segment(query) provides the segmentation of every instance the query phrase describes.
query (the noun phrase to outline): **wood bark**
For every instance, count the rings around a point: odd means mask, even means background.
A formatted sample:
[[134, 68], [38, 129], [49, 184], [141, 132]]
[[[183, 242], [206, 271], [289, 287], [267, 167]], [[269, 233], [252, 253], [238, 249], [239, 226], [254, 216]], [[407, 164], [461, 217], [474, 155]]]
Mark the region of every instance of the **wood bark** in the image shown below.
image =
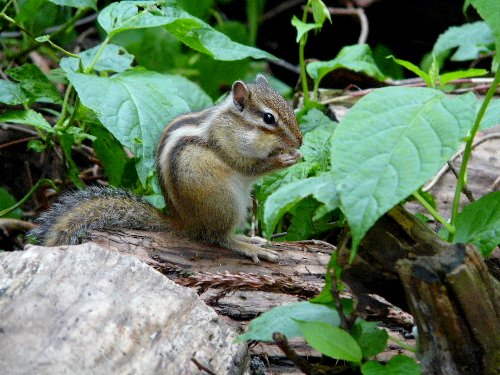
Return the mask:
[[491, 375], [498, 374], [500, 370], [500, 290], [498, 281], [491, 276], [481, 256], [472, 246], [454, 245], [447, 245], [436, 255], [418, 258], [414, 260], [405, 259], [398, 262], [398, 270], [407, 293], [408, 301], [419, 331], [419, 352], [424, 373], [450, 375], [454, 374], [483, 375]]
[[423, 365], [424, 374], [498, 374], [500, 369], [500, 284], [494, 276], [498, 271], [498, 253], [494, 253], [486, 262], [472, 246], [445, 243], [424, 224], [399, 205], [380, 219], [363, 240], [354, 262], [349, 266], [348, 259], [350, 252], [347, 235], [339, 248], [339, 258], [345, 266], [343, 278], [362, 305], [367, 301], [371, 293], [379, 294], [389, 301], [413, 314], [419, 333], [418, 357]]

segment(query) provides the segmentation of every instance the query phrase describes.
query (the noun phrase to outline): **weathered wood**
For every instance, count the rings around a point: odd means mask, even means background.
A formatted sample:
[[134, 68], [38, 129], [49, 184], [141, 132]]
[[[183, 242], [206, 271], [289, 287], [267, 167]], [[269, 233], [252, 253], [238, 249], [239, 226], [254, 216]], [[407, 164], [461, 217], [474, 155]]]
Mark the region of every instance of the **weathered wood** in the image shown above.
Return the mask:
[[407, 293], [409, 305], [415, 319], [419, 333], [419, 357], [425, 374], [462, 375], [492, 375], [500, 373], [500, 287], [498, 281], [490, 275], [486, 266], [480, 255], [473, 247], [458, 245], [446, 245], [437, 255], [420, 257], [414, 260], [405, 259], [398, 262], [398, 270]]

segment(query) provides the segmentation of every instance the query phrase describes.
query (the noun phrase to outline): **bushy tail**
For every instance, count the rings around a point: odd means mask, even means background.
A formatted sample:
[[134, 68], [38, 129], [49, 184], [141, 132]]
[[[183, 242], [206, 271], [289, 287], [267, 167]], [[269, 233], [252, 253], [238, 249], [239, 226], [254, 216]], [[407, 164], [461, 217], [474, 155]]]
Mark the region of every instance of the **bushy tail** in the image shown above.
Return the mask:
[[95, 230], [118, 229], [136, 229], [156, 231], [165, 231], [169, 229], [167, 221], [157, 209], [145, 200], [127, 191], [115, 188], [90, 187], [83, 190], [73, 192], [63, 196], [54, 204], [51, 209], [43, 213], [36, 221], [40, 226], [30, 231], [28, 235], [34, 239], [36, 243], [51, 246], [80, 244], [90, 239], [90, 231]]

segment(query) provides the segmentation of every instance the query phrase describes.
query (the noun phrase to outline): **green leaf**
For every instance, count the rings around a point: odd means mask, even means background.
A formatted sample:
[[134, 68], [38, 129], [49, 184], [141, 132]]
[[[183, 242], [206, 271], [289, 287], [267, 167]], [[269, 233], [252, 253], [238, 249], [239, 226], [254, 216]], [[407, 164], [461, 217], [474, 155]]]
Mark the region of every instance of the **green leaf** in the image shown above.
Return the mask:
[[40, 43], [48, 42], [50, 39], [50, 35], [47, 34], [36, 38], [35, 39], [36, 41]]
[[491, 52], [489, 46], [494, 44], [494, 40], [492, 32], [486, 23], [482, 21], [476, 22], [448, 28], [445, 32], [440, 35], [433, 48], [432, 52], [438, 60], [442, 60], [454, 49], [456, 49], [451, 58], [452, 61], [464, 61], [477, 59], [481, 53]]
[[478, 200], [465, 206], [457, 217], [456, 226], [456, 231], [454, 239], [454, 243], [472, 243], [477, 246], [479, 250], [486, 258], [500, 242], [500, 191], [496, 191], [488, 194], [482, 197]]
[[307, 133], [319, 127], [323, 127], [334, 126], [335, 123], [319, 109], [313, 108], [307, 112], [307, 114], [302, 117], [300, 123], [300, 128], [303, 133]]
[[[105, 46], [99, 58], [94, 66], [94, 70], [99, 71], [121, 72], [130, 69], [133, 61], [135, 57], [130, 54], [122, 47], [113, 44], [109, 44]], [[71, 72], [77, 72], [79, 68], [80, 59], [72, 57], [69, 57], [61, 59], [60, 64], [61, 67], [66, 73]], [[79, 54], [84, 69], [88, 67], [92, 62], [95, 56], [101, 47], [101, 45], [98, 45]]]
[[42, 152], [46, 150], [47, 148], [47, 144], [37, 139], [33, 139], [35, 140], [30, 140], [27, 145], [27, 150], [32, 150], [36, 152]]
[[418, 76], [424, 80], [429, 87], [433, 86], [433, 83], [431, 78], [429, 74], [425, 72], [411, 62], [400, 59], [398, 59], [391, 55], [386, 58], [392, 58], [392, 60], [414, 73]]
[[262, 314], [250, 322], [248, 331], [238, 337], [237, 342], [251, 340], [272, 342], [272, 333], [279, 332], [285, 335], [289, 339], [296, 337], [301, 336], [301, 331], [295, 319], [303, 321], [320, 321], [334, 325], [338, 325], [340, 321], [337, 311], [333, 308], [326, 305], [313, 304], [306, 301], [276, 307]]
[[191, 81], [181, 76], [176, 75], [172, 75], [166, 74], [165, 76], [171, 80], [171, 86], [177, 89], [177, 95], [186, 101], [191, 111], [198, 111], [204, 109], [213, 105], [214, 104], [212, 100], [198, 85]]
[[364, 358], [369, 358], [385, 350], [388, 338], [388, 334], [385, 330], [378, 328], [377, 323], [375, 322], [369, 322], [362, 320], [358, 320], [353, 327], [351, 334], [357, 342], [362, 351]]
[[29, 97], [35, 101], [41, 102], [54, 103], [58, 104], [62, 103], [61, 96], [56, 88], [48, 79], [45, 75], [36, 65], [30, 64], [26, 64], [13, 68], [6, 71], [7, 74], [17, 81], [20, 81], [20, 85], [21, 87]]
[[361, 367], [361, 373], [364, 375], [421, 375], [421, 370], [420, 365], [416, 363], [414, 359], [403, 355], [397, 355], [389, 360], [385, 366], [380, 363], [375, 361], [371, 361], [364, 363]]
[[332, 22], [330, 14], [325, 4], [320, 0], [311, 0], [311, 4], [313, 15], [313, 16], [315, 23], [320, 23], [318, 24], [324, 25], [323, 24], [326, 18], [327, 19], [331, 22]]
[[297, 30], [297, 34], [296, 41], [298, 44], [303, 35], [314, 29], [319, 29], [323, 26], [322, 25], [321, 23], [307, 23], [303, 22], [300, 20], [295, 16], [293, 16], [291, 23]]
[[487, 70], [483, 69], [470, 69], [463, 71], [463, 70], [446, 73], [442, 74], [439, 79], [441, 85], [444, 85], [449, 82], [453, 80], [461, 79], [465, 78], [482, 76], [487, 74], [488, 72]]
[[25, 103], [29, 100], [21, 89], [20, 84], [12, 82], [5, 80], [0, 80], [0, 102], [9, 105], [15, 105]]
[[254, 192], [255, 196], [259, 202], [264, 202], [267, 198], [271, 194], [282, 186], [300, 180], [305, 179], [317, 169], [316, 163], [301, 162], [285, 169], [280, 170], [268, 175], [264, 176], [261, 181], [254, 185]]
[[96, 137], [96, 139], [92, 145], [97, 157], [102, 164], [110, 185], [115, 186], [120, 186], [122, 178], [128, 159], [123, 147], [115, 137], [105, 128], [99, 124], [93, 124], [90, 130], [92, 135]]
[[470, 2], [487, 24], [490, 28], [493, 34], [495, 42], [497, 56], [496, 57], [498, 63], [498, 56], [500, 53], [500, 8], [497, 0], [471, 0]]
[[312, 195], [318, 201], [326, 205], [329, 212], [339, 206], [338, 192], [336, 191], [332, 177], [330, 173], [325, 173], [319, 176], [293, 182], [283, 186], [272, 193], [265, 202], [264, 211], [264, 222], [266, 229], [268, 235], [272, 234], [278, 222], [283, 216], [287, 212], [300, 201]]
[[377, 79], [382, 80], [385, 78], [376, 65], [372, 55], [370, 47], [365, 44], [359, 45], [347, 46], [343, 48], [336, 57], [335, 59], [324, 62], [320, 61], [311, 63], [307, 65], [306, 69], [308, 73], [318, 84], [326, 74], [336, 69], [341, 68], [349, 69], [358, 72], [362, 72]]
[[328, 170], [330, 161], [330, 149], [331, 139], [334, 133], [336, 126], [331, 120], [330, 123], [324, 123], [325, 125], [317, 128], [305, 134], [303, 145], [300, 150], [305, 160], [309, 162], [313, 162], [318, 164], [322, 170]]
[[[331, 222], [336, 212], [331, 210], [328, 206], [320, 203], [312, 197], [307, 197], [300, 201], [290, 209], [291, 216], [289, 220], [289, 224], [286, 228], [286, 235], [283, 240], [290, 241], [296, 241], [318, 237], [322, 234], [332, 229], [336, 225]], [[288, 220], [284, 223], [288, 224]]]
[[40, 130], [44, 131], [48, 133], [55, 133], [54, 129], [45, 119], [41, 114], [33, 110], [29, 109], [30, 110], [8, 111], [0, 115], [0, 120], [9, 123], [14, 123], [32, 126]]
[[[13, 206], [17, 203], [15, 198], [4, 188], [0, 186], [0, 212]], [[18, 208], [14, 210], [3, 216], [1, 217], [4, 218], [9, 218], [20, 219], [22, 215], [22, 210]]]
[[59, 138], [59, 142], [63, 151], [67, 165], [68, 169], [68, 174], [70, 179], [74, 185], [80, 189], [83, 189], [85, 186], [81, 179], [80, 180], [79, 171], [72, 157], [72, 147], [75, 143], [75, 139], [74, 135], [68, 132], [60, 134]]
[[201, 20], [189, 14], [180, 8], [153, 1], [123, 1], [111, 4], [101, 11], [98, 18], [98, 22], [111, 37], [120, 32], [128, 30], [163, 26], [185, 44], [194, 49], [218, 60], [239, 60], [249, 57], [258, 59], [263, 58], [275, 59], [272, 55], [259, 49], [234, 42], [227, 36], [217, 31]]
[[344, 360], [356, 363], [360, 363], [362, 358], [362, 353], [360, 347], [351, 335], [342, 329], [321, 321], [302, 321], [296, 320], [305, 339], [309, 345], [323, 354], [336, 359]]
[[110, 77], [98, 77], [92, 75], [68, 72], [68, 78], [75, 88], [83, 104], [94, 111], [101, 122], [122, 144], [127, 147], [140, 159], [137, 165], [137, 170], [140, 180], [144, 185], [150, 171], [154, 168], [155, 153], [158, 140], [161, 132], [168, 122], [181, 113], [189, 112], [190, 108], [184, 100], [177, 95], [172, 78], [155, 72], [130, 70]]
[[57, 5], [73, 7], [80, 9], [91, 8], [95, 10], [97, 10], [97, 5], [96, 7], [97, 0], [48, 0]]
[[[494, 127], [500, 124], [500, 99], [492, 99], [489, 104], [483, 117], [481, 121], [480, 128], [482, 129], [486, 129]], [[479, 111], [482, 101], [478, 101], [477, 111]]]
[[476, 101], [474, 95], [465, 95], [453, 98], [448, 97], [442, 91], [426, 88], [407, 88], [389, 87], [376, 90], [359, 101], [349, 112], [337, 127], [332, 140], [332, 171], [344, 212], [350, 224], [353, 236], [353, 247], [356, 248], [363, 236], [379, 217], [408, 196], [434, 175], [458, 148], [474, 120]]

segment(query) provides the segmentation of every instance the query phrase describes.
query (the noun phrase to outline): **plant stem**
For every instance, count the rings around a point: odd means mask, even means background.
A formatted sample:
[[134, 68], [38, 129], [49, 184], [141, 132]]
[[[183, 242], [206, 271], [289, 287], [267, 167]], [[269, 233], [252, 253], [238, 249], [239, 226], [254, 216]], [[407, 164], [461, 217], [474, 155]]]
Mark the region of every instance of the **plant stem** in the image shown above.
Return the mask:
[[2, 10], [1, 9], [0, 14], [3, 14], [1, 15], [5, 14], [5, 12], [11, 4], [13, 1], [14, 0], [9, 0]]
[[70, 82], [68, 86], [69, 87], [67, 87], [63, 102], [61, 111], [59, 119], [56, 124], [55, 126], [56, 128], [60, 127], [63, 123], [67, 115], [68, 109], [68, 105], [71, 94], [73, 90], [73, 86]]
[[421, 195], [417, 192], [414, 192], [412, 195], [416, 198], [423, 207], [438, 221], [447, 229], [449, 233], [454, 233], [455, 231], [455, 227], [446, 221], [446, 219], [441, 216]]
[[[56, 37], [63, 33], [71, 27], [84, 15], [91, 9], [89, 7], [84, 9], [80, 9], [68, 20], [56, 31], [49, 35], [50, 39]], [[15, 60], [29, 53], [34, 50], [38, 49], [43, 43], [35, 43], [13, 55], [11, 59]], [[34, 39], [34, 37], [29, 34], [28, 35]]]
[[49, 185], [57, 191], [58, 189], [54, 182], [52, 180], [48, 179], [41, 179], [35, 184], [23, 198], [14, 205], [11, 207], [4, 210], [0, 211], [0, 217], [6, 215], [12, 211], [18, 208], [26, 202], [37, 189], [43, 185]]
[[105, 48], [107, 44], [109, 44], [111, 40], [111, 36], [109, 35], [108, 35], [103, 42], [100, 47], [93, 59], [91, 63], [84, 69], [84, 73], [88, 74], [89, 73], [94, 69], [94, 67], [99, 59]]
[[[456, 187], [453, 202], [451, 220], [451, 224], [454, 228], [456, 223], [459, 207], [460, 199], [466, 178], [468, 160], [469, 160], [472, 150], [472, 145], [476, 134], [479, 129], [480, 124], [488, 105], [492, 98], [500, 82], [500, 70], [499, 68], [495, 74], [493, 82], [488, 90], [478, 113], [476, 117], [475, 122], [467, 139], [460, 169], [459, 176]], [[455, 234], [454, 232], [449, 232], [448, 241], [452, 242]]]
[[[301, 76], [302, 89], [304, 97], [304, 107], [308, 108], [309, 102], [309, 91], [307, 83], [307, 78], [305, 62], [304, 53], [308, 33], [305, 33], [301, 38], [299, 42], [299, 60]], [[309, 11], [309, 2], [305, 5], [302, 20], [305, 23], [307, 20], [307, 15]]]
[[55, 49], [62, 52], [63, 53], [71, 57], [78, 58], [79, 58], [79, 56], [68, 51], [67, 51], [63, 48], [54, 43], [49, 39], [47, 39], [47, 42]]

